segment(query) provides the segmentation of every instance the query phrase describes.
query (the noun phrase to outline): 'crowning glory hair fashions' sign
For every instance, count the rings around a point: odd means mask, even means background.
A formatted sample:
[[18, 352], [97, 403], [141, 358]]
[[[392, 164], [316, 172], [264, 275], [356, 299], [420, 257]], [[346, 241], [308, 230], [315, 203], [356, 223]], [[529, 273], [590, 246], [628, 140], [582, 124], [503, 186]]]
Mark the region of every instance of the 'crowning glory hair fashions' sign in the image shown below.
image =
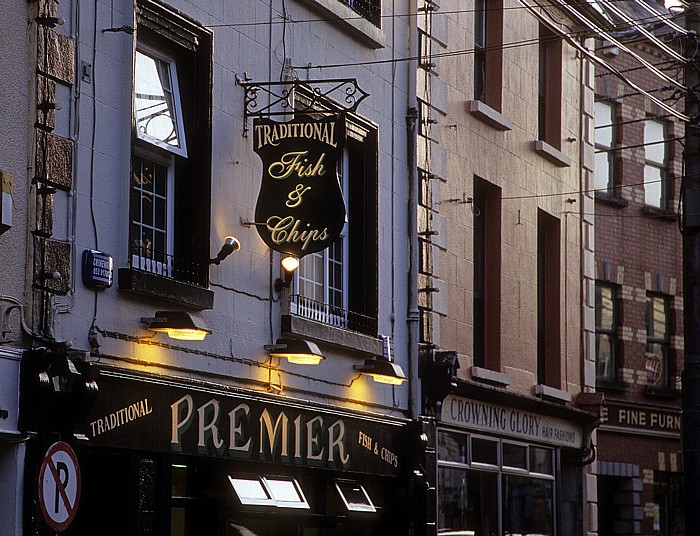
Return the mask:
[[274, 250], [299, 257], [322, 250], [330, 246], [339, 236], [345, 221], [345, 208], [337, 172], [337, 164], [344, 141], [345, 131], [344, 119], [336, 117], [317, 120], [303, 116], [282, 124], [268, 119], [255, 119], [254, 124], [254, 150], [263, 161], [262, 182], [255, 213], [256, 227], [264, 242]]

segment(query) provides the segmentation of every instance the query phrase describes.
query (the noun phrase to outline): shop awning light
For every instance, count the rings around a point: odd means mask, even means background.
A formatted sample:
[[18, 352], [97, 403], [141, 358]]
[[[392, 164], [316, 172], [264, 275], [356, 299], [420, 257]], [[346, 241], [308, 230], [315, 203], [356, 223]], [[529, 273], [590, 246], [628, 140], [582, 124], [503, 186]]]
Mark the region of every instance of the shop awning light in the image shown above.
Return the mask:
[[315, 365], [320, 363], [325, 357], [315, 343], [303, 339], [291, 338], [281, 338], [273, 345], [266, 345], [264, 348], [269, 351], [271, 356], [286, 359], [292, 364]]
[[341, 497], [346, 507], [349, 511], [368, 512], [376, 512], [376, 509], [364, 487], [358, 482], [353, 480], [335, 479], [335, 486]]
[[229, 480], [236, 494], [242, 505], [265, 506], [272, 506], [282, 508], [309, 509], [310, 507], [299, 484], [296, 479], [290, 477], [276, 476], [228, 476]]
[[189, 313], [181, 311], [157, 311], [155, 317], [142, 317], [141, 322], [148, 325], [150, 330], [160, 333], [165, 333], [171, 338], [181, 340], [199, 341], [204, 339], [207, 335], [213, 333], [202, 320], [192, 316]]
[[396, 385], [401, 385], [407, 378], [401, 367], [395, 363], [385, 359], [378, 358], [376, 359], [367, 359], [362, 366], [355, 365], [354, 368], [362, 374], [371, 376], [375, 382]]

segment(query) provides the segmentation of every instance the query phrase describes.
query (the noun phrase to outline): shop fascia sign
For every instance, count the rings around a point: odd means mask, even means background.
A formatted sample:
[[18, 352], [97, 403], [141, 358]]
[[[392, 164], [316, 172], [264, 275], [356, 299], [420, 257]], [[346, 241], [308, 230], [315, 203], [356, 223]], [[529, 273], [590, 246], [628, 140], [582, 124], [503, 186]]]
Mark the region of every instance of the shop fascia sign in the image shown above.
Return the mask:
[[346, 212], [337, 172], [337, 162], [340, 157], [345, 137], [345, 123], [342, 115], [315, 119], [309, 116], [302, 115], [286, 122], [278, 122], [264, 118], [255, 119], [253, 125], [253, 148], [263, 162], [262, 182], [256, 206], [255, 224], [262, 239], [271, 249], [300, 258], [304, 256], [327, 248], [337, 240], [345, 223]]
[[88, 438], [96, 445], [254, 461], [389, 475], [395, 475], [399, 470], [403, 423], [387, 423], [343, 413], [317, 410], [288, 403], [284, 405], [251, 397], [201, 391], [146, 382], [130, 381], [126, 384], [101, 375], [100, 396], [90, 414]]
[[682, 421], [682, 415], [680, 410], [675, 408], [668, 408], [648, 407], [631, 404], [623, 404], [612, 401], [607, 401], [603, 414], [602, 429], [638, 434], [660, 436], [680, 437]]
[[502, 406], [481, 401], [448, 395], [442, 405], [441, 422], [472, 430], [517, 438], [522, 440], [539, 442], [559, 446], [581, 449], [583, 445], [583, 433], [582, 428], [566, 420], [529, 412], [512, 407]]

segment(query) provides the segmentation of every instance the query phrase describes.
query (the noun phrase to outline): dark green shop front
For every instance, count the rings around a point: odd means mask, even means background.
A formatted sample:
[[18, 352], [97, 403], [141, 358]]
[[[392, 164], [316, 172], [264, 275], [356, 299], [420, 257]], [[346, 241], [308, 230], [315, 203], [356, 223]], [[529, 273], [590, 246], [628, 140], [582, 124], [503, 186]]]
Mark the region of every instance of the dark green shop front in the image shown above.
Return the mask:
[[86, 535], [259, 536], [326, 536], [408, 534], [410, 508], [404, 456], [408, 423], [402, 420], [249, 391], [149, 376], [128, 375], [115, 370], [102, 370], [99, 379], [99, 394], [87, 420], [88, 440], [74, 443], [82, 471], [82, 494], [76, 517], [66, 534]]

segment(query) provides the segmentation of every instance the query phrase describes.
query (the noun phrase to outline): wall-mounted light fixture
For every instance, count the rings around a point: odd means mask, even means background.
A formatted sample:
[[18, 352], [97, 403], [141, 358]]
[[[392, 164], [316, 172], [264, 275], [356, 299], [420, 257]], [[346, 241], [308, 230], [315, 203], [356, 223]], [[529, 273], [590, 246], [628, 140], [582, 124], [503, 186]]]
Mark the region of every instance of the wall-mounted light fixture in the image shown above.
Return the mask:
[[219, 265], [221, 261], [228, 257], [232, 253], [236, 251], [240, 250], [241, 246], [239, 240], [232, 236], [227, 236], [224, 243], [215, 258], [209, 260], [209, 264], [214, 264]]
[[407, 379], [401, 367], [395, 363], [381, 358], [366, 359], [363, 365], [355, 365], [354, 367], [358, 372], [372, 377], [375, 382], [396, 385], [400, 385]]
[[212, 332], [200, 319], [191, 316], [189, 313], [181, 311], [157, 311], [155, 317], [142, 317], [141, 322], [148, 325], [152, 331], [160, 333], [166, 333], [171, 338], [181, 340], [191, 340], [195, 341], [202, 340]]
[[396, 385], [401, 385], [407, 378], [401, 367], [393, 362], [392, 344], [392, 340], [391, 336], [382, 335], [383, 343], [383, 355], [372, 359], [367, 359], [363, 365], [355, 365], [354, 367], [358, 372], [372, 377], [375, 382]]
[[281, 338], [273, 345], [265, 345], [264, 347], [270, 354], [270, 356], [287, 359], [291, 364], [318, 365], [325, 357], [315, 343], [303, 339], [289, 338]]
[[279, 293], [283, 288], [287, 288], [290, 286], [293, 276], [294, 271], [299, 267], [299, 258], [290, 255], [283, 258], [281, 262], [284, 273], [284, 278], [277, 278], [274, 283], [275, 292]]

